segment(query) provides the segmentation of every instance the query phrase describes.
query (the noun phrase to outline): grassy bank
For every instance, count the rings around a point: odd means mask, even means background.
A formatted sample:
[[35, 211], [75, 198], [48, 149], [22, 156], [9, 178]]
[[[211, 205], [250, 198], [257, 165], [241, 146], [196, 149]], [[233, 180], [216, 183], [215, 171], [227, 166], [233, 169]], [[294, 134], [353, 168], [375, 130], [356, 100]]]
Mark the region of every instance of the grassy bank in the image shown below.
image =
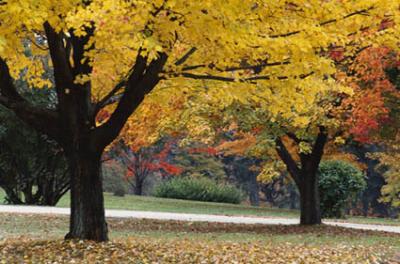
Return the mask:
[[[127, 195], [123, 197], [114, 196], [109, 193], [105, 193], [105, 207], [109, 209], [116, 209], [131, 210], [146, 211], [169, 212], [182, 213], [205, 214], [227, 215], [244, 216], [271, 217], [296, 218], [300, 216], [298, 210], [292, 210], [276, 208], [262, 207], [255, 207], [243, 204], [239, 205], [191, 201], [172, 199], [168, 199], [144, 196]], [[400, 226], [400, 219], [369, 218], [361, 217], [350, 217], [347, 219], [334, 221], [342, 221], [358, 223], [372, 224], [393, 225]], [[57, 205], [59, 207], [69, 207], [69, 193], [61, 199]], [[4, 193], [1, 189], [0, 194], [0, 201], [4, 201]]]

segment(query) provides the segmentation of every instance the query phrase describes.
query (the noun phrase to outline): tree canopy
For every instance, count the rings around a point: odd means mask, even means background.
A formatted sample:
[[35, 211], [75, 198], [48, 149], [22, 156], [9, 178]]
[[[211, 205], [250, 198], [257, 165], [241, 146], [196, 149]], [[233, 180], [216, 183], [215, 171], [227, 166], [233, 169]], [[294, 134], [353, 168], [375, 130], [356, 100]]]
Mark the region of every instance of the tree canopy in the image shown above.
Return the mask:
[[[63, 58], [52, 56], [52, 64], [75, 69], [66, 75], [55, 72], [55, 82], [61, 78], [68, 81], [91, 86], [91, 99], [97, 103], [96, 110], [110, 102], [114, 95], [121, 93], [135, 67], [168, 56], [168, 60], [161, 73], [164, 79], [174, 78], [174, 82], [163, 86], [175, 86], [177, 90], [190, 89], [185, 83], [187, 79], [250, 82], [264, 81], [262, 85], [257, 85], [252, 89], [263, 89], [251, 99], [266, 98], [274, 116], [291, 114], [287, 107], [296, 107], [298, 112], [304, 113], [315, 99], [315, 95], [337, 86], [329, 75], [335, 72], [334, 62], [326, 54], [334, 47], [347, 47], [345, 56], [350, 56], [362, 46], [369, 46], [371, 42], [384, 41], [388, 45], [395, 45], [399, 34], [391, 34], [392, 28], [384, 29], [385, 33], [372, 30], [381, 28], [384, 21], [398, 19], [394, 14], [399, 6], [393, 1], [376, 0], [354, 1], [295, 1], [287, 2], [277, 1], [244, 1], [232, 0], [223, 2], [212, 0], [199, 2], [175, 1], [95, 1], [45, 1], [40, 3], [33, 1], [8, 1], [1, 5], [0, 57], [7, 62], [13, 78], [19, 77], [23, 69], [25, 78], [33, 86], [50, 85], [50, 80], [43, 78], [43, 65], [48, 58], [49, 44], [56, 42], [65, 47]], [[232, 88], [218, 90], [228, 101], [232, 96], [243, 98], [243, 90], [249, 91], [247, 82], [245, 86], [228, 84]], [[301, 117], [295, 117], [293, 125], [303, 125], [308, 122]], [[58, 100], [62, 104], [62, 94], [67, 95], [71, 85], [66, 84]], [[72, 49], [74, 41], [86, 39], [79, 49]], [[33, 56], [25, 56], [27, 45], [32, 51]], [[203, 88], [203, 83], [199, 82], [194, 89]], [[153, 97], [159, 100], [164, 96], [158, 94]], [[50, 45], [50, 53], [57, 46]], [[302, 96], [292, 92], [295, 88]], [[138, 54], [142, 59], [137, 62]]]

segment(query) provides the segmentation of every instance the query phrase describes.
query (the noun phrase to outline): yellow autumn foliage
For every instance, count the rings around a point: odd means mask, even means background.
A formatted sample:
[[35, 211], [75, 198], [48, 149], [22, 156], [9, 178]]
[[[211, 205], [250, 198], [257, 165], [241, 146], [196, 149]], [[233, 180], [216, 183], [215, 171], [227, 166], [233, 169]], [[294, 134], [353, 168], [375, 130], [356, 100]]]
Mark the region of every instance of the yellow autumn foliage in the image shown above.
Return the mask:
[[[164, 79], [173, 80], [172, 89], [178, 91], [190, 86], [190, 93], [205, 89], [202, 82], [194, 83], [191, 79], [211, 79], [247, 81], [243, 84], [233, 84], [229, 89], [223, 85], [212, 83], [206, 85], [221, 88], [214, 94], [223, 101], [236, 99], [244, 102], [261, 98], [265, 99], [273, 116], [289, 117], [291, 111], [286, 110], [294, 106], [299, 113], [307, 112], [308, 106], [313, 104], [317, 95], [326, 90], [342, 90], [329, 75], [336, 71], [331, 60], [322, 55], [333, 45], [349, 45], [355, 49], [361, 45], [384, 43], [389, 46], [397, 47], [399, 36], [395, 28], [391, 28], [366, 34], [361, 28], [379, 28], [381, 21], [389, 17], [399, 24], [398, 2], [390, 0], [352, 0], [346, 1], [294, 0], [289, 2], [277, 0], [264, 1], [260, 0], [248, 1], [234, 0], [220, 1], [216, 0], [194, 1], [170, 0], [94, 0], [90, 1], [70, 0], [9, 0], [0, 5], [0, 56], [7, 60], [14, 78], [19, 77], [22, 69], [31, 86], [37, 87], [49, 85], [49, 80], [44, 79], [42, 75], [47, 46], [43, 31], [43, 25], [48, 23], [60, 33], [65, 35], [66, 45], [71, 31], [78, 37], [85, 37], [89, 28], [95, 30], [86, 47], [85, 59], [94, 67], [90, 74], [78, 77], [76, 82], [91, 82], [93, 100], [97, 101], [105, 95], [120, 81], [126, 77], [139, 53], [148, 57], [150, 61], [156, 58], [159, 51], [169, 55], [168, 62], [163, 71]], [[295, 126], [306, 126], [311, 121], [304, 117], [296, 117], [292, 120]], [[28, 56], [24, 51], [28, 48], [33, 53]], [[249, 65], [261, 65], [256, 70]], [[258, 96], [249, 96], [256, 91]], [[180, 60], [188, 54], [186, 60]]]

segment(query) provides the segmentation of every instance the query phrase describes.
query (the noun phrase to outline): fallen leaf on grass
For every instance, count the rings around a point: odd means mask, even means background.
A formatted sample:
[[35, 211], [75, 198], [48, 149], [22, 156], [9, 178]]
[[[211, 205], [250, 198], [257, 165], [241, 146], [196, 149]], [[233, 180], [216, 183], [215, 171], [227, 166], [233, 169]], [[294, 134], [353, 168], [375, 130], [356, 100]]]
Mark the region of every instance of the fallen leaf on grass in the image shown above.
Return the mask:
[[64, 241], [60, 240], [50, 241], [40, 241], [31, 239], [3, 241], [0, 245], [0, 260], [4, 263], [131, 263], [283, 263], [372, 263], [388, 263], [388, 255], [391, 249], [387, 247], [339, 246], [316, 246], [286, 243], [274, 244], [251, 242], [238, 243], [234, 242], [195, 242], [190, 240], [180, 239], [172, 240], [167, 243], [163, 240], [148, 238], [129, 238], [125, 240], [115, 240], [105, 243], [97, 243], [86, 241]]

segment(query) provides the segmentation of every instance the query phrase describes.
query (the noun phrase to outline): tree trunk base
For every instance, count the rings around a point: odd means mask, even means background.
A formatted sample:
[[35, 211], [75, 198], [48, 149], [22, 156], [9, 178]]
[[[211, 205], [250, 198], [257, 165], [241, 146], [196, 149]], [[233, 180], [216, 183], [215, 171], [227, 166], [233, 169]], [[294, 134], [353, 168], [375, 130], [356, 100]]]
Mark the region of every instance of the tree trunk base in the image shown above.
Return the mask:
[[313, 185], [315, 185], [315, 183], [305, 182], [305, 184], [310, 185], [307, 191], [302, 190], [302, 194], [300, 199], [301, 201], [301, 209], [300, 224], [303, 225], [318, 225], [322, 223], [319, 199], [319, 194], [317, 188], [318, 187]]
[[300, 225], [318, 225], [322, 223], [321, 215], [320, 202], [318, 183], [318, 176], [315, 172], [310, 174], [303, 174], [302, 178], [303, 180], [302, 184], [299, 189], [300, 189], [300, 200], [301, 208]]
[[[91, 240], [99, 242], [108, 241], [108, 233], [105, 214], [102, 183], [102, 179], [100, 171], [100, 154], [86, 153], [86, 155], [72, 155], [69, 157], [72, 174], [71, 177], [71, 205], [70, 226], [69, 233], [64, 237], [68, 239]], [[78, 154], [78, 152], [72, 154]]]
[[104, 227], [99, 230], [96, 231], [98, 232], [87, 232], [80, 230], [75, 231], [71, 231], [66, 234], [64, 238], [66, 240], [90, 240], [98, 242], [105, 242], [109, 240], [108, 237], [108, 230], [106, 222], [104, 226]]
[[322, 223], [321, 219], [312, 219], [310, 220], [302, 220], [300, 221], [300, 225], [308, 226], [315, 225], [321, 225]]

